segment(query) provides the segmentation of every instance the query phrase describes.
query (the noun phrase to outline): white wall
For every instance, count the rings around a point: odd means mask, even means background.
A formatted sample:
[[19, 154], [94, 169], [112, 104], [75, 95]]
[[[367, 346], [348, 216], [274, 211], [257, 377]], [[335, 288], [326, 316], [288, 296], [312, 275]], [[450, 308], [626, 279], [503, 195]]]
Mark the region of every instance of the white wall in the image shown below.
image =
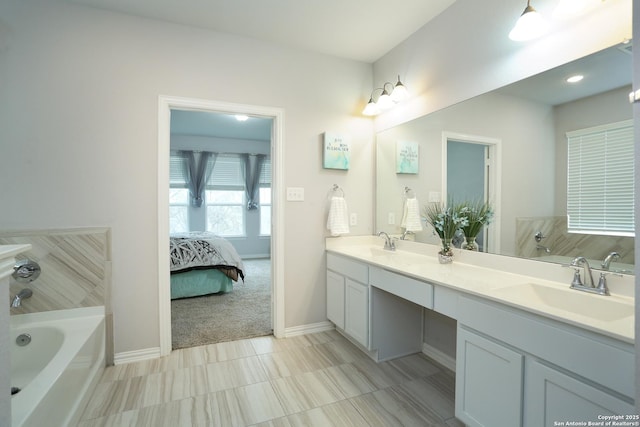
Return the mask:
[[[0, 194], [2, 201], [0, 229], [37, 229], [86, 226], [107, 226], [112, 228], [114, 332], [116, 353], [152, 348], [159, 345], [158, 308], [157, 213], [157, 158], [158, 98], [159, 94], [283, 108], [285, 112], [284, 126], [285, 186], [305, 187], [305, 201], [285, 204], [285, 259], [286, 328], [325, 321], [324, 247], [327, 193], [334, 182], [346, 190], [351, 211], [358, 213], [359, 225], [351, 228], [353, 234], [372, 234], [372, 197], [370, 184], [373, 165], [372, 122], [357, 115], [371, 86], [371, 65], [279, 47], [269, 43], [57, 2], [8, 0], [0, 3]], [[321, 135], [325, 130], [351, 135], [353, 155], [349, 172], [323, 171], [321, 165]]]

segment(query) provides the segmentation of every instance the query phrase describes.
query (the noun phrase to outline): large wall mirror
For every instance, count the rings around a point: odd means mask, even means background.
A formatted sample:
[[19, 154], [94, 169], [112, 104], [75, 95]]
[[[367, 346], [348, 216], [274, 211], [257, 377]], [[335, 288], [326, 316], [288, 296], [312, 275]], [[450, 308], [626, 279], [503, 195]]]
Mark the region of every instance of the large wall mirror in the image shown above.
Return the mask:
[[[483, 244], [484, 251], [505, 255], [532, 258], [542, 261], [565, 262], [578, 255], [587, 257], [594, 268], [599, 268], [609, 253], [615, 252], [620, 255], [613, 258], [609, 269], [629, 273], [634, 271], [634, 237], [628, 233], [568, 233], [567, 225], [567, 133], [619, 123], [630, 125], [633, 111], [627, 94], [631, 91], [632, 69], [632, 42], [617, 45], [567, 64], [384, 131], [377, 134], [376, 217], [376, 230], [398, 235], [404, 233], [401, 224], [406, 197], [417, 197], [421, 209], [431, 201], [443, 201], [452, 196], [448, 189], [465, 187], [464, 183], [480, 183], [478, 191], [484, 191], [496, 210], [495, 221], [488, 227]], [[396, 162], [400, 147], [418, 147], [418, 173], [398, 173]], [[457, 155], [455, 150], [461, 147], [478, 148], [479, 176], [470, 175], [475, 166]], [[439, 240], [428, 225], [409, 237], [419, 242], [438, 244]], [[579, 83], [569, 83], [566, 78], [578, 74], [584, 77]]]

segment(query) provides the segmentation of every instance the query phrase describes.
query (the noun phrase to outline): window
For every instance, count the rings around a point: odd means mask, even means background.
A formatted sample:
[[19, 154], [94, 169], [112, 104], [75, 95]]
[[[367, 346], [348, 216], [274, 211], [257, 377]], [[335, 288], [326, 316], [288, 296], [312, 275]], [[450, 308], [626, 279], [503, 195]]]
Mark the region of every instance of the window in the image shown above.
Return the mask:
[[206, 230], [225, 237], [245, 235], [245, 191], [241, 168], [242, 162], [240, 156], [224, 156], [220, 155], [217, 159], [205, 192], [206, 208]]
[[633, 122], [626, 121], [567, 133], [568, 148], [567, 196], [568, 231], [576, 233], [629, 236], [634, 236], [634, 161]]
[[189, 207], [189, 194], [182, 170], [184, 160], [180, 157], [176, 155], [170, 155], [170, 178], [169, 201], [169, 210], [170, 232], [171, 234], [175, 233], [188, 232], [189, 228], [188, 205]]
[[271, 235], [271, 223], [272, 203], [271, 180], [271, 165], [270, 160], [268, 158], [264, 160], [260, 174], [259, 186], [260, 185], [259, 191], [260, 209], [260, 235], [267, 236]]

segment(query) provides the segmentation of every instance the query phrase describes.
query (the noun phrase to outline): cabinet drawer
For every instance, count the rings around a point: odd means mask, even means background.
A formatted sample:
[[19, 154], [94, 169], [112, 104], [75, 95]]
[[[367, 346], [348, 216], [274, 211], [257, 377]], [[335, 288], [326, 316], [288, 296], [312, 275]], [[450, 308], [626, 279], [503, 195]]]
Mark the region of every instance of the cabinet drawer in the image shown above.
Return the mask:
[[430, 309], [433, 309], [433, 287], [430, 283], [423, 282], [385, 270], [379, 268], [371, 267], [370, 272], [370, 285]]
[[460, 297], [458, 306], [459, 324], [463, 324], [519, 349], [611, 389], [631, 398], [635, 396], [634, 376], [629, 374], [635, 367], [635, 355], [633, 346], [608, 337], [545, 318], [500, 304], [480, 301], [465, 297]]
[[327, 252], [327, 268], [364, 284], [368, 283], [368, 269], [367, 265], [333, 254]]

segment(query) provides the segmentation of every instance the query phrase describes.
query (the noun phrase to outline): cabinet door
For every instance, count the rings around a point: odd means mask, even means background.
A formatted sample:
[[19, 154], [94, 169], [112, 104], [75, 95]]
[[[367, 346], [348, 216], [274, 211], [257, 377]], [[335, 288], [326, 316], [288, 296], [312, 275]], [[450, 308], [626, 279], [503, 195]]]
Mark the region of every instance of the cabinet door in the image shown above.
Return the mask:
[[368, 348], [369, 342], [369, 287], [347, 278], [345, 280], [345, 332], [366, 348]]
[[523, 355], [459, 326], [457, 333], [455, 416], [469, 426], [500, 427], [516, 427], [522, 425], [522, 394], [523, 372]]
[[527, 363], [525, 381], [525, 426], [554, 426], [561, 422], [572, 421], [589, 423], [602, 421], [600, 417], [608, 415], [629, 415], [637, 413], [632, 405], [591, 385], [585, 383], [573, 377], [534, 360]]
[[345, 320], [344, 316], [345, 312], [345, 281], [344, 277], [334, 272], [327, 270], [327, 318], [335, 324], [338, 328], [343, 329], [345, 328]]

